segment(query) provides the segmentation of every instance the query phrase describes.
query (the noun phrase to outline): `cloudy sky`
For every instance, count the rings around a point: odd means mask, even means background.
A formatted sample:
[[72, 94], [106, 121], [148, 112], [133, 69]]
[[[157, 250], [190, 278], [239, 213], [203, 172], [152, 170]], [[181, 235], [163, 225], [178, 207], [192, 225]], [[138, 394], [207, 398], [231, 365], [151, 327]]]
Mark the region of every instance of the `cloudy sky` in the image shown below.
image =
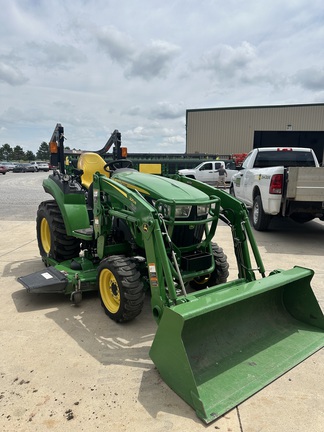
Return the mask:
[[0, 0], [0, 147], [5, 143], [36, 152], [42, 141], [48, 142], [56, 123], [63, 124], [69, 147], [94, 150], [103, 146], [114, 129], [121, 131], [123, 144], [132, 152], [185, 152], [185, 109], [220, 107], [312, 103], [324, 103], [324, 6], [322, 0], [172, 0], [142, 0], [138, 2], [127, 0]]

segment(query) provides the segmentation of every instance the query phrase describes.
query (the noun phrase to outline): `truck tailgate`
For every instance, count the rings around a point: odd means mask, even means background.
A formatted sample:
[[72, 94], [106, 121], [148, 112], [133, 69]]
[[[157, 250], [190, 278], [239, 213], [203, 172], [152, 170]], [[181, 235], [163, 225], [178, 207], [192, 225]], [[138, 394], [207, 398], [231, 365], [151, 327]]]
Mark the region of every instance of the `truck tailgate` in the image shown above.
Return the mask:
[[313, 202], [324, 201], [324, 168], [320, 167], [289, 167], [288, 181], [287, 188], [287, 193], [286, 197], [289, 199], [293, 199], [297, 201], [302, 201]]

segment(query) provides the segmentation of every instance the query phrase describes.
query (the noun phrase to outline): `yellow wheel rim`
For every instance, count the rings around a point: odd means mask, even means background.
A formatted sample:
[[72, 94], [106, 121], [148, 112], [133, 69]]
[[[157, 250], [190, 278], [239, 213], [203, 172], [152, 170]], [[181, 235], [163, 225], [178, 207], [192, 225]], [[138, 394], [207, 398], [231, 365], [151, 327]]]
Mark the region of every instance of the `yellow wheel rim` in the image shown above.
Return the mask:
[[51, 247], [51, 235], [50, 228], [48, 222], [44, 217], [41, 221], [40, 229], [40, 233], [42, 246], [46, 254], [47, 252], [47, 255], [50, 251]]
[[117, 280], [113, 274], [109, 269], [103, 269], [100, 274], [99, 281], [99, 287], [102, 300], [105, 306], [111, 313], [115, 313], [119, 311], [120, 305], [120, 292]]

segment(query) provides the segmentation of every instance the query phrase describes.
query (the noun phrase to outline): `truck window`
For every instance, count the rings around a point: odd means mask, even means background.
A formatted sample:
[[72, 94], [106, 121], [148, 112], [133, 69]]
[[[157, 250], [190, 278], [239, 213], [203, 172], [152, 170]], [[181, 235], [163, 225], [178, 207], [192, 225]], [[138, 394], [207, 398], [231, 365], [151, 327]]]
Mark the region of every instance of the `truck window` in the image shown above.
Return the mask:
[[203, 165], [202, 165], [200, 169], [201, 170], [212, 170], [212, 163], [207, 163]]
[[308, 166], [315, 167], [315, 162], [311, 153], [302, 151], [260, 151], [256, 156], [254, 166], [260, 168], [270, 167], [275, 166], [282, 166], [286, 167], [291, 166], [291, 167], [302, 166]]
[[245, 169], [246, 169], [252, 156], [252, 152], [250, 153], [249, 153], [247, 157], [245, 159], [242, 164], [242, 168]]
[[231, 170], [235, 170], [236, 168], [235, 162], [234, 161], [230, 161], [225, 164], [225, 168]]
[[[266, 152], [259, 152], [256, 156], [255, 160], [254, 167], [259, 168], [263, 168], [273, 166], [277, 164], [274, 164], [274, 158], [272, 163], [271, 161], [271, 164], [268, 155]], [[282, 163], [279, 163], [278, 165], [282, 165]]]
[[297, 166], [306, 166], [313, 167], [315, 166], [315, 162], [313, 157], [311, 153], [309, 152], [296, 152], [296, 160]]

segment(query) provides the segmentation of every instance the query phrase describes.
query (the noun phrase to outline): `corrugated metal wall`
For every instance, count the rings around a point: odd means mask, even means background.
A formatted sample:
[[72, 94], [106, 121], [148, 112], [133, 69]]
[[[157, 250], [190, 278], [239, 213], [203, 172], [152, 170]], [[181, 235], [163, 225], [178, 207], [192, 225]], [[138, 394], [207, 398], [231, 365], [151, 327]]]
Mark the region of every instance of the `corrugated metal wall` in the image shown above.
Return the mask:
[[193, 153], [198, 152], [207, 153], [217, 153], [222, 155], [235, 153], [248, 152], [253, 148], [254, 131], [284, 131], [288, 130], [301, 131], [324, 131], [324, 104], [310, 104], [306, 105], [269, 106], [208, 109], [186, 110], [186, 128], [187, 132], [186, 143], [186, 153]]

